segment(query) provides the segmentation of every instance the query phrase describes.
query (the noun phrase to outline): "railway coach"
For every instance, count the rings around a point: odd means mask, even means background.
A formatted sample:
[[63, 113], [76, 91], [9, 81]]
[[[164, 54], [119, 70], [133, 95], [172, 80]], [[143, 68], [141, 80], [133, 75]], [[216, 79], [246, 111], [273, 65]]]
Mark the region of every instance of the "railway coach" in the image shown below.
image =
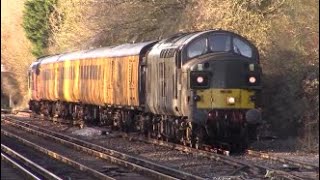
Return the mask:
[[254, 137], [257, 126], [261, 120], [260, 110], [261, 70], [257, 48], [245, 38], [232, 32], [221, 30], [202, 31], [177, 34], [163, 40], [121, 45], [49, 56], [40, 58], [30, 66], [29, 75], [31, 99], [30, 104], [30, 109], [37, 113], [52, 117], [59, 117], [76, 121], [104, 125], [110, 125], [114, 128], [130, 131], [138, 130], [154, 137], [163, 138], [198, 147], [205, 143], [224, 143], [234, 146], [247, 146], [250, 137]]

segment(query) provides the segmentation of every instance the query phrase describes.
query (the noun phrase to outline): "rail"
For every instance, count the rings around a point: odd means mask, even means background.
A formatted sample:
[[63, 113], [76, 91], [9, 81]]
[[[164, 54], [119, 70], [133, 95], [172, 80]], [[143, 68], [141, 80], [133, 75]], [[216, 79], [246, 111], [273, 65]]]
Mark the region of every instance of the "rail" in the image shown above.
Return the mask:
[[127, 138], [131, 140], [141, 141], [162, 146], [167, 147], [181, 151], [199, 155], [212, 159], [233, 165], [239, 167], [235, 171], [241, 171], [245, 169], [248, 169], [251, 173], [255, 174], [259, 173], [260, 174], [265, 174], [266, 177], [271, 171], [272, 173], [291, 180], [304, 180], [304, 178], [296, 175], [294, 175], [289, 172], [274, 169], [270, 167], [268, 167], [261, 165], [256, 164], [242, 160], [237, 159], [230, 156], [223, 155], [207, 151], [181, 145], [160, 140], [153, 139], [147, 138], [137, 137], [125, 135], [121, 135], [125, 138]]
[[[40, 175], [45, 178], [49, 179], [58, 180], [63, 180], [51, 172], [45, 169], [44, 168], [25, 157], [6, 146], [2, 144], [1, 145], [1, 159], [5, 161], [17, 169], [31, 179], [41, 180], [40, 179], [42, 178], [38, 176]], [[27, 170], [30, 169], [32, 170]]]
[[[267, 175], [271, 172], [280, 176], [295, 180], [301, 180], [305, 178], [296, 175], [289, 172], [273, 169], [272, 167], [268, 167], [247, 161], [240, 160], [236, 158], [207, 151], [193, 148], [186, 146], [159, 140], [147, 138], [138, 137], [130, 136], [124, 133], [122, 136], [131, 140], [141, 141], [162, 146], [167, 147], [181, 151], [191, 153], [198, 155], [205, 156], [209, 158], [217, 161], [221, 161], [237, 167], [236, 171], [247, 170], [253, 174], [263, 174]], [[13, 120], [21, 126], [25, 126], [33, 128], [47, 133], [80, 145], [99, 151], [97, 156], [104, 157], [104, 155], [99, 154], [102, 152], [115, 155], [117, 157], [124, 157], [138, 164], [142, 165], [146, 167], [151, 167], [154, 171], [165, 172], [169, 175], [173, 175], [175, 174], [177, 175], [172, 177], [187, 179], [203, 179], [200, 177], [194, 176], [187, 173], [182, 172], [182, 174], [178, 173], [170, 168], [152, 164], [148, 164], [146, 160], [142, 160], [142, 162], [133, 157], [102, 147], [94, 144], [65, 135], [58, 133], [50, 131], [44, 129], [21, 121], [11, 118]], [[280, 162], [284, 162], [294, 164], [297, 166], [305, 167], [303, 168], [311, 170], [319, 169], [317, 166], [310, 166], [309, 164], [305, 164], [282, 158], [274, 158], [269, 155], [269, 159]], [[251, 154], [255, 151], [249, 151]], [[267, 157], [264, 155], [260, 155], [262, 156]]]
[[51, 157], [52, 158], [62, 162], [76, 168], [93, 176], [99, 179], [114, 180], [116, 180], [114, 178], [110, 177], [99, 172], [84, 165], [70, 159], [60, 154], [47, 149], [40, 146], [25, 139], [11, 133], [2, 129], [1, 130], [1, 134], [11, 138], [13, 138], [24, 144], [45, 154]]
[[319, 166], [313, 165], [308, 163], [296, 161], [289, 159], [276, 156], [265, 153], [252, 150], [248, 150], [246, 151], [248, 155], [259, 157], [266, 159], [267, 159], [284, 163], [306, 169], [314, 171], [319, 171]]
[[136, 157], [135, 157], [113, 150], [82, 140], [66, 135], [38, 127], [10, 117], [4, 117], [3, 121], [12, 125], [16, 127], [37, 135], [48, 138], [60, 143], [88, 153], [95, 156], [129, 168], [134, 170], [142, 174], [158, 179], [204, 179], [204, 178], [190, 174], [186, 172], [180, 171], [169, 167], [154, 163], [150, 161]]

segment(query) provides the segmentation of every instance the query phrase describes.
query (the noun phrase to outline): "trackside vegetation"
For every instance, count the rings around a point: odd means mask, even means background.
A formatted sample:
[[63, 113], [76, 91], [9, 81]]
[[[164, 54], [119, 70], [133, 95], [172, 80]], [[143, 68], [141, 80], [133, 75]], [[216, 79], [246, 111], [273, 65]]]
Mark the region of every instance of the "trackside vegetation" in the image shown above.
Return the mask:
[[57, 0], [29, 0], [25, 2], [25, 7], [23, 17], [23, 27], [26, 33], [27, 38], [30, 40], [33, 46], [32, 50], [32, 54], [37, 57], [41, 56], [45, 54], [45, 50], [48, 46], [48, 41], [51, 34], [51, 28], [49, 20], [51, 15], [54, 10], [54, 6], [57, 4]]
[[258, 47], [263, 71], [263, 119], [265, 123], [262, 129], [271, 132], [280, 138], [294, 139], [294, 143], [298, 149], [307, 150], [318, 152], [319, 148], [319, 0], [162, 0], [16, 0], [12, 1], [1, 1], [1, 61], [11, 73], [1, 77], [1, 85], [4, 95], [12, 95], [14, 104], [26, 107], [28, 99], [27, 92], [27, 68], [36, 57], [47, 54], [54, 54], [120, 44], [160, 39], [176, 33], [217, 28], [233, 31], [246, 37]]

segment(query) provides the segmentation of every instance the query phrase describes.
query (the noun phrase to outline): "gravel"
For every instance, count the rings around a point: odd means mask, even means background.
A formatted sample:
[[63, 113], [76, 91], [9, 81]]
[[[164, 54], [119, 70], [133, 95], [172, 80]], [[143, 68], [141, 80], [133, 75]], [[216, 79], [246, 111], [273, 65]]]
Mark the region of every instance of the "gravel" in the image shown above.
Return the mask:
[[[140, 142], [132, 141], [122, 138], [118, 132], [111, 132], [108, 128], [96, 127], [85, 127], [83, 130], [76, 127], [72, 127], [64, 124], [57, 124], [53, 127], [52, 122], [40, 120], [33, 120], [32, 123], [46, 128], [52, 130], [67, 134], [77, 138], [83, 139], [102, 146], [104, 147], [147, 159], [163, 165], [175, 168], [206, 178], [215, 178], [223, 176], [229, 176], [229, 175], [246, 177], [246, 173], [242, 171], [236, 171], [237, 167], [232, 166], [200, 156], [192, 155], [165, 147]], [[286, 144], [282, 144], [285, 142], [272, 140], [256, 142], [249, 148], [255, 150], [263, 150], [270, 154], [270, 153], [281, 157], [303, 162], [319, 165], [319, 154], [304, 153], [296, 151], [295, 148], [291, 148], [293, 141], [290, 141]], [[277, 169], [285, 169], [287, 165], [273, 162], [267, 162], [262, 159], [244, 155], [245, 156], [238, 156], [237, 158]], [[230, 174], [233, 172], [237, 172], [234, 174]]]

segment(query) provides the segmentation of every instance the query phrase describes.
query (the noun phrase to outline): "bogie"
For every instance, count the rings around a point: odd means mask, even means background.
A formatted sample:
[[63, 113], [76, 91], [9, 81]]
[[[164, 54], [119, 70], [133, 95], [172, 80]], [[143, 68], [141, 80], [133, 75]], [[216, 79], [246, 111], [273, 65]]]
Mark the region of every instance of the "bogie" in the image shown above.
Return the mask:
[[[179, 34], [163, 40], [122, 45], [68, 53], [39, 58], [36, 62], [32, 63], [28, 72], [30, 83], [29, 90], [31, 97], [29, 104], [30, 109], [36, 114], [40, 114], [53, 119], [60, 118], [78, 125], [82, 127], [88, 124], [103, 126], [109, 126], [114, 130], [120, 130], [126, 132], [137, 131], [146, 136], [179, 143], [189, 146], [200, 148], [205, 144], [226, 143], [244, 146], [249, 142], [248, 137], [254, 138], [257, 125], [260, 121], [259, 101], [261, 86], [260, 78], [261, 72], [257, 48], [245, 38], [232, 32], [221, 30], [210, 30]], [[218, 49], [214, 49], [221, 46], [226, 48]]]

